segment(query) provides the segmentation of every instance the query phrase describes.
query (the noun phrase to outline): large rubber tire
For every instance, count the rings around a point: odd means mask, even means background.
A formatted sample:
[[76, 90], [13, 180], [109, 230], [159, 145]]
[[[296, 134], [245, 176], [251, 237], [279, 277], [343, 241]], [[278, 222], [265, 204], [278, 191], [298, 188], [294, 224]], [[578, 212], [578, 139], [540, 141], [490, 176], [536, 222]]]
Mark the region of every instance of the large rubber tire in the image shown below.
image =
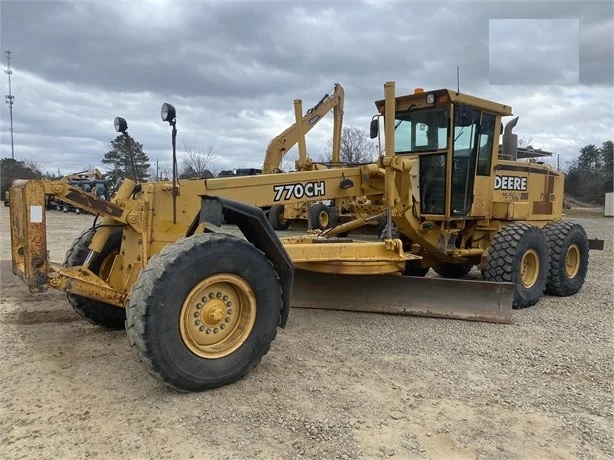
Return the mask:
[[338, 216], [335, 208], [322, 203], [314, 203], [311, 207], [309, 214], [312, 229], [317, 230], [323, 230], [337, 226]]
[[450, 263], [440, 262], [440, 263], [432, 267], [435, 272], [442, 277], [447, 278], [462, 278], [466, 276], [471, 270], [473, 268], [473, 264], [467, 263]]
[[[67, 293], [68, 300], [72, 306], [84, 319], [93, 324], [109, 329], [117, 330], [125, 328], [126, 309], [71, 293]], [[110, 269], [113, 259], [120, 249], [122, 238], [122, 229], [118, 227], [113, 229], [102, 251], [89, 267], [92, 272], [100, 276], [101, 266], [106, 270]], [[66, 254], [63, 267], [81, 266], [89, 253], [89, 246], [97, 228], [90, 228], [82, 233], [74, 242]]]
[[585, 279], [588, 267], [589, 251], [587, 235], [583, 227], [577, 223], [565, 222], [552, 222], [544, 227], [544, 231], [548, 243], [550, 260], [549, 271], [545, 290], [545, 294], [560, 296], [568, 296], [576, 294], [581, 288]]
[[486, 267], [483, 274], [485, 281], [510, 282], [516, 285], [514, 293], [513, 307], [517, 309], [530, 307], [539, 301], [543, 294], [547, 279], [549, 263], [548, 246], [544, 232], [539, 228], [528, 224], [520, 223], [514, 223], [503, 227], [495, 236], [490, 247]]
[[181, 391], [199, 391], [217, 387], [236, 381], [248, 373], [268, 351], [275, 337], [282, 307], [281, 290], [277, 273], [265, 255], [249, 243], [231, 235], [210, 233], [190, 236], [168, 245], [155, 255], [141, 272], [132, 289], [127, 311], [127, 334], [132, 348], [151, 374], [168, 386]]
[[405, 261], [405, 266], [402, 274], [405, 276], [424, 277], [429, 272], [429, 267], [423, 267], [419, 261], [415, 260]]
[[268, 219], [272, 226], [274, 230], [282, 231], [288, 229], [290, 225], [290, 221], [283, 217], [284, 213], [284, 205], [273, 205], [270, 209], [268, 215]]

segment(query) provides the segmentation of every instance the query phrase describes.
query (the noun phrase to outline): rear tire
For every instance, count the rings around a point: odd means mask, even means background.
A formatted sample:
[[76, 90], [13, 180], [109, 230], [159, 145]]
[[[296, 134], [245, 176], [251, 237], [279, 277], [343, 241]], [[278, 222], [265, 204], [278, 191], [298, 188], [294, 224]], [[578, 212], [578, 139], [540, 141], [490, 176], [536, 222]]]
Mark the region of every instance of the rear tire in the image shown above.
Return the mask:
[[312, 229], [323, 230], [337, 226], [338, 217], [336, 209], [323, 203], [316, 203], [311, 206], [309, 216]]
[[272, 265], [265, 255], [248, 242], [229, 235], [210, 233], [184, 238], [166, 246], [141, 272], [131, 291], [130, 301], [127, 310], [127, 334], [132, 348], [151, 374], [166, 385], [182, 391], [199, 391], [217, 387], [236, 381], [248, 373], [268, 351], [275, 337], [282, 307], [281, 291], [278, 277]]
[[432, 267], [435, 272], [442, 277], [447, 278], [462, 278], [466, 276], [471, 270], [473, 268], [473, 264], [467, 263], [450, 263], [442, 262]]
[[581, 288], [584, 282], [588, 268], [589, 250], [586, 233], [581, 225], [569, 222], [553, 222], [545, 226], [544, 231], [548, 244], [550, 260], [548, 277], [545, 290], [546, 294], [558, 296], [568, 296], [576, 294]]
[[530, 307], [539, 301], [544, 291], [548, 274], [549, 260], [547, 241], [543, 231], [539, 228], [528, 224], [520, 223], [506, 225], [495, 236], [490, 247], [484, 277], [485, 281], [510, 282], [515, 284], [513, 307], [518, 309]]
[[[71, 293], [67, 293], [67, 297], [74, 310], [90, 323], [109, 329], [116, 330], [125, 328], [126, 309]], [[89, 267], [91, 271], [105, 279], [115, 257], [119, 252], [121, 245], [123, 231], [119, 227], [113, 229], [102, 251]], [[97, 229], [90, 228], [84, 231], [74, 242], [66, 254], [63, 267], [81, 266], [89, 253], [88, 247]]]
[[270, 209], [268, 215], [268, 219], [272, 226], [274, 230], [284, 231], [288, 229], [290, 225], [290, 221], [284, 218], [284, 205], [273, 205]]

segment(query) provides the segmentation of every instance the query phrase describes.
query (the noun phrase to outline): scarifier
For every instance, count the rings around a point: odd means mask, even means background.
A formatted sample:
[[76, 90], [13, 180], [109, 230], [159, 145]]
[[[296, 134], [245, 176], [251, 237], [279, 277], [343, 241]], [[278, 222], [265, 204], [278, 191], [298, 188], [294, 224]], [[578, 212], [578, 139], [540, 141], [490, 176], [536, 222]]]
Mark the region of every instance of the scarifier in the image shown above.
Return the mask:
[[[561, 221], [564, 176], [547, 165], [517, 161], [514, 136], [508, 126], [502, 156], [498, 151], [502, 117], [513, 114], [509, 106], [449, 90], [421, 91], [395, 98], [394, 81], [384, 84], [385, 99], [375, 102], [378, 112], [371, 124], [372, 135], [379, 138], [383, 120], [385, 153], [373, 164], [345, 168], [227, 178], [136, 183], [126, 178], [110, 201], [98, 199], [63, 181], [17, 180], [12, 183], [10, 201], [13, 271], [36, 293], [51, 287], [66, 291], [73, 307], [90, 322], [109, 328], [126, 328], [131, 346], [151, 374], [169, 386], [186, 391], [198, 391], [230, 383], [245, 375], [267, 352], [279, 328], [285, 326], [291, 306], [419, 315], [510, 323], [513, 309], [535, 305], [544, 293], [561, 296], [578, 293], [587, 273], [589, 241], [581, 225]], [[385, 203], [385, 215], [359, 218], [319, 233], [279, 239], [260, 207], [274, 202], [284, 205], [311, 199], [331, 200], [359, 196]], [[47, 194], [103, 217], [100, 223], [85, 231], [71, 246], [63, 265], [47, 260], [44, 201]], [[388, 223], [384, 241], [365, 241], [335, 236], [368, 224], [370, 219], [385, 217]], [[173, 157], [176, 143], [175, 108], [164, 103], [161, 118], [172, 126]], [[217, 232], [223, 221], [236, 225], [245, 239]], [[461, 279], [476, 265], [482, 272], [484, 281]], [[430, 267], [442, 277], [423, 277]]]

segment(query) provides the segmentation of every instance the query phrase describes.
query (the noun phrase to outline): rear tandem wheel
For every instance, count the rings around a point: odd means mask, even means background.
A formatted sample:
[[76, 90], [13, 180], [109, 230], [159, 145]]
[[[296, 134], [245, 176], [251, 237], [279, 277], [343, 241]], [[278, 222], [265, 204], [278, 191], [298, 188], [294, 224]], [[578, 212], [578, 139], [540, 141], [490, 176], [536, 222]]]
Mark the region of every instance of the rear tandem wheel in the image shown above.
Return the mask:
[[524, 223], [514, 223], [505, 226], [496, 234], [489, 249], [486, 269], [483, 273], [485, 281], [508, 282], [515, 284], [513, 307], [517, 309], [530, 307], [539, 301], [543, 294], [548, 274], [549, 261], [548, 246], [545, 234], [540, 228]]
[[213, 388], [233, 382], [244, 376], [268, 351], [271, 343], [275, 338], [282, 308], [281, 290], [277, 273], [265, 255], [248, 242], [229, 235], [209, 233], [187, 237], [166, 246], [159, 254], [155, 255], [141, 272], [131, 291], [130, 301], [127, 307], [127, 334], [132, 348], [153, 376], [167, 385], [182, 391], [198, 391]]
[[549, 249], [550, 261], [548, 277], [545, 290], [545, 294], [560, 296], [569, 296], [579, 292], [584, 282], [588, 268], [589, 250], [586, 233], [582, 226], [576, 223], [558, 221], [550, 223], [544, 227]]

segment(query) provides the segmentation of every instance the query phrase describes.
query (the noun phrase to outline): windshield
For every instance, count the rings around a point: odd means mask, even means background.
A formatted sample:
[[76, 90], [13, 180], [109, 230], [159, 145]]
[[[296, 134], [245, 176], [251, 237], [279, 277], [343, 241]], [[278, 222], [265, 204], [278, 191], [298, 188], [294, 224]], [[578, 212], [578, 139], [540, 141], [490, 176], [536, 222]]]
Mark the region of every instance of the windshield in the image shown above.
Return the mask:
[[449, 110], [449, 106], [416, 110], [410, 110], [403, 112], [397, 112], [395, 115], [395, 153], [401, 154], [434, 151], [446, 149], [448, 144]]

